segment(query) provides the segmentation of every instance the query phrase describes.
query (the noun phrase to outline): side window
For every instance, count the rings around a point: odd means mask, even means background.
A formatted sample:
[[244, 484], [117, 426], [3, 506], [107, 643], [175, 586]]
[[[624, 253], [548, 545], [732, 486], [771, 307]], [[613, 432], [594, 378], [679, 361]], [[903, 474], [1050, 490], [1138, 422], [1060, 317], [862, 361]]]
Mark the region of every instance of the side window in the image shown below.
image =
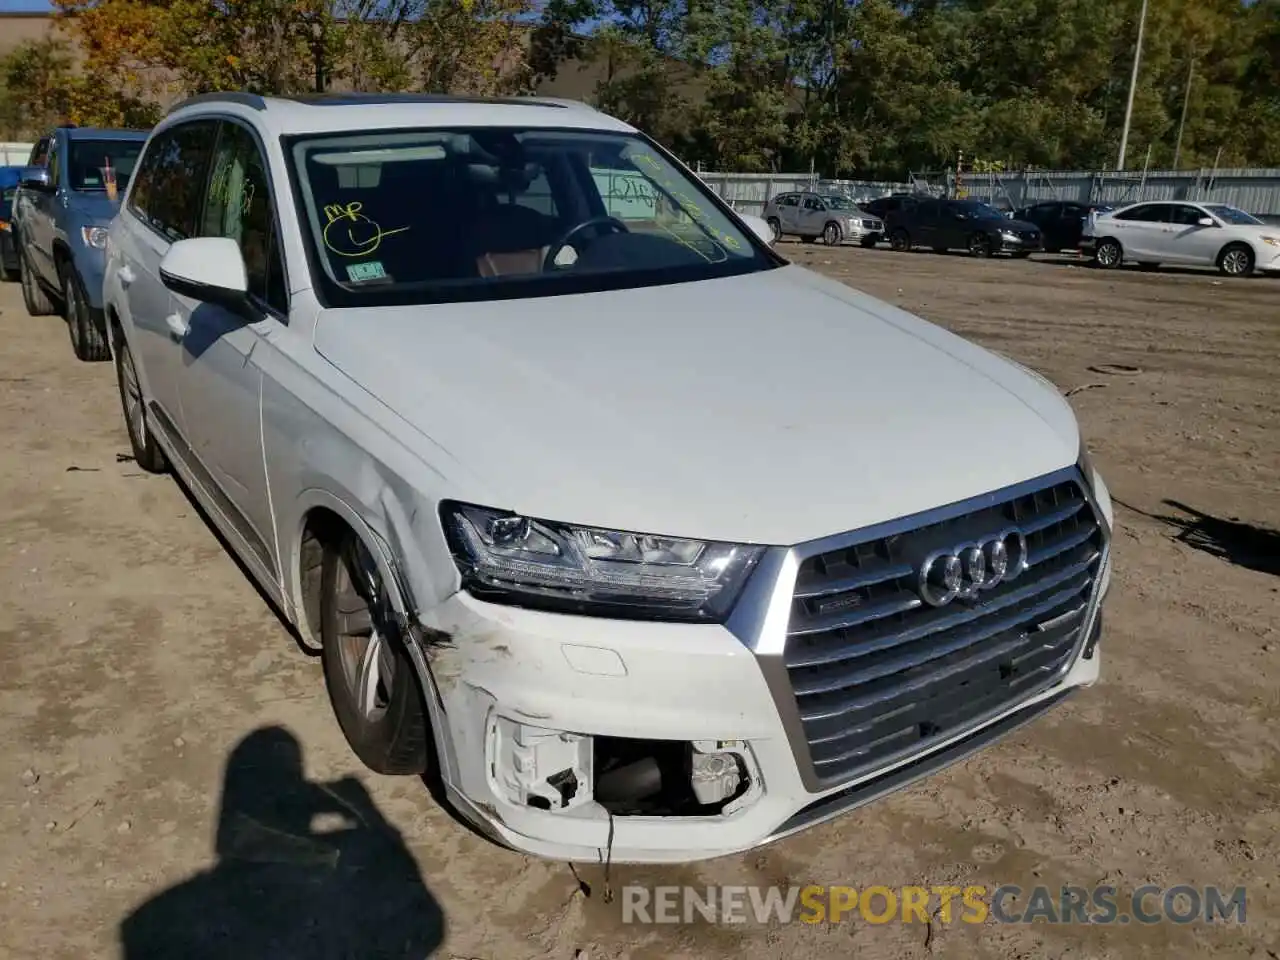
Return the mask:
[[1166, 218], [1165, 208], [1159, 205], [1149, 204], [1143, 204], [1122, 212], [1116, 215], [1115, 219], [1128, 221], [1145, 222], [1164, 222]]
[[1170, 222], [1179, 225], [1194, 226], [1198, 225], [1200, 219], [1206, 215], [1197, 208], [1186, 205], [1179, 205], [1174, 207]]
[[797, 199], [795, 195], [781, 195], [777, 201], [778, 205], [783, 206], [793, 207], [797, 205]]
[[803, 204], [805, 209], [810, 210], [820, 210], [824, 209], [820, 201], [814, 197], [806, 197]]
[[[171, 241], [195, 237], [203, 203], [204, 187], [212, 157], [218, 122], [210, 120], [196, 120], [171, 127], [164, 139], [154, 144], [155, 165], [147, 195], [144, 220]], [[148, 149], [147, 161], [150, 166], [152, 149]]]
[[237, 123], [223, 122], [214, 155], [199, 236], [231, 238], [238, 243], [245, 261], [250, 294], [282, 313], [288, 312], [288, 301], [281, 254], [275, 232], [270, 184], [263, 157], [252, 134]]
[[60, 174], [60, 152], [57, 145], [57, 141], [53, 140], [50, 145], [47, 160], [49, 175], [49, 184], [52, 189], [56, 190], [60, 185], [62, 178]]
[[144, 221], [150, 222], [149, 211], [159, 158], [167, 148], [170, 134], [166, 132], [151, 139], [147, 146], [130, 184], [127, 205], [129, 210]]

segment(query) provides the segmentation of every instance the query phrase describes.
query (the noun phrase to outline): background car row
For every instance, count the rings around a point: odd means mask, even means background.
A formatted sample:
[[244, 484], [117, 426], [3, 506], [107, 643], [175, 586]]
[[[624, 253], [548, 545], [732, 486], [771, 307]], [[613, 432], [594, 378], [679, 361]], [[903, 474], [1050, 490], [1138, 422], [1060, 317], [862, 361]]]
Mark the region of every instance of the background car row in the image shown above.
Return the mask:
[[897, 251], [927, 248], [937, 252], [964, 250], [977, 257], [1005, 254], [1022, 259], [1036, 252], [1056, 253], [1077, 250], [1108, 270], [1129, 261], [1146, 268], [1168, 265], [1214, 267], [1227, 276], [1248, 276], [1256, 272], [1280, 272], [1280, 229], [1228, 204], [1175, 201], [1148, 201], [1113, 207], [1068, 201], [1048, 201], [1005, 212], [983, 200], [939, 198], [920, 194], [893, 194], [859, 204], [840, 194], [801, 192], [776, 195], [766, 205], [763, 214], [777, 240], [786, 235], [833, 245], [855, 241], [868, 248], [885, 239]]

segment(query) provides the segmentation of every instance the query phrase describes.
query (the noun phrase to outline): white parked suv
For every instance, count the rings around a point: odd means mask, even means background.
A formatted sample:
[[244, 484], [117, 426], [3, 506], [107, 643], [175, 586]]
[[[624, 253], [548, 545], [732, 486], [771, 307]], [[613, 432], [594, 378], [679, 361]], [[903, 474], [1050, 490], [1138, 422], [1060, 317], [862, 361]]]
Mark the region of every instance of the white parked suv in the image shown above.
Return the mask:
[[1081, 246], [1082, 253], [1092, 254], [1096, 265], [1113, 269], [1126, 260], [1149, 268], [1162, 264], [1216, 267], [1227, 276], [1250, 276], [1253, 272], [1280, 272], [1280, 226], [1270, 225], [1228, 204], [1204, 202], [1154, 201], [1134, 204], [1091, 216], [1085, 226]]
[[[497, 840], [532, 854], [577, 860], [684, 861], [748, 849], [836, 815], [958, 760], [1098, 678], [1102, 599], [1109, 579], [1110, 496], [1085, 454], [1070, 406], [1045, 379], [900, 310], [784, 261], [768, 246], [764, 221], [735, 215], [690, 172], [634, 128], [578, 103], [399, 96], [278, 99], [215, 93], [180, 104], [153, 130], [109, 237], [105, 295], [129, 436], [140, 465], [157, 472], [172, 465], [298, 632], [320, 644], [331, 704], [356, 756], [377, 772], [438, 774], [456, 808]], [[653, 202], [610, 207], [600, 189], [617, 177], [646, 180]]]

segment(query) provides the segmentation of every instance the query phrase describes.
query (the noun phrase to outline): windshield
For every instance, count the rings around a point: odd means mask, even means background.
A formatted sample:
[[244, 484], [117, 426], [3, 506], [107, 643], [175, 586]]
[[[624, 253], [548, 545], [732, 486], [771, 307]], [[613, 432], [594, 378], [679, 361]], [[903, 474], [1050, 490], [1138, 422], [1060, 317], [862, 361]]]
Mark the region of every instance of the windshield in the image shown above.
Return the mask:
[[1224, 204], [1207, 204], [1204, 208], [1223, 221], [1238, 225], [1262, 225], [1263, 221], [1235, 207]]
[[603, 132], [479, 128], [459, 130], [400, 131], [296, 138], [288, 142], [320, 285], [338, 306], [388, 302], [422, 302], [585, 291], [733, 275], [774, 266], [776, 261], [723, 210], [704, 185], [685, 174], [640, 136]]
[[123, 195], [135, 165], [144, 145], [144, 140], [72, 139], [69, 146], [68, 167], [71, 189], [78, 191], [106, 191], [113, 178], [118, 194]]

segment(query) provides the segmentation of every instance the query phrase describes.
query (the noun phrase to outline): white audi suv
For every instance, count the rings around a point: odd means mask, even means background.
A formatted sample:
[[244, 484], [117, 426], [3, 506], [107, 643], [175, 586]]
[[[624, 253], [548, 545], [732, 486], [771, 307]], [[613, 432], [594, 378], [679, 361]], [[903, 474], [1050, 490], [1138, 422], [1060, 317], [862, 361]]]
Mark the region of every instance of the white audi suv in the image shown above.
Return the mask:
[[321, 654], [332, 707], [354, 754], [376, 772], [437, 775], [455, 808], [502, 843], [541, 856], [583, 860], [684, 861], [748, 849], [839, 814], [959, 759], [1038, 715], [1099, 676], [1101, 607], [1110, 571], [1111, 504], [1062, 395], [1040, 376], [868, 295], [790, 264], [771, 249], [765, 222], [736, 214], [665, 150], [630, 126], [581, 104], [541, 99], [344, 96], [292, 99], [211, 93], [180, 104], [153, 130], [108, 237], [104, 290], [128, 434], [141, 466], [181, 476], [261, 586]]

